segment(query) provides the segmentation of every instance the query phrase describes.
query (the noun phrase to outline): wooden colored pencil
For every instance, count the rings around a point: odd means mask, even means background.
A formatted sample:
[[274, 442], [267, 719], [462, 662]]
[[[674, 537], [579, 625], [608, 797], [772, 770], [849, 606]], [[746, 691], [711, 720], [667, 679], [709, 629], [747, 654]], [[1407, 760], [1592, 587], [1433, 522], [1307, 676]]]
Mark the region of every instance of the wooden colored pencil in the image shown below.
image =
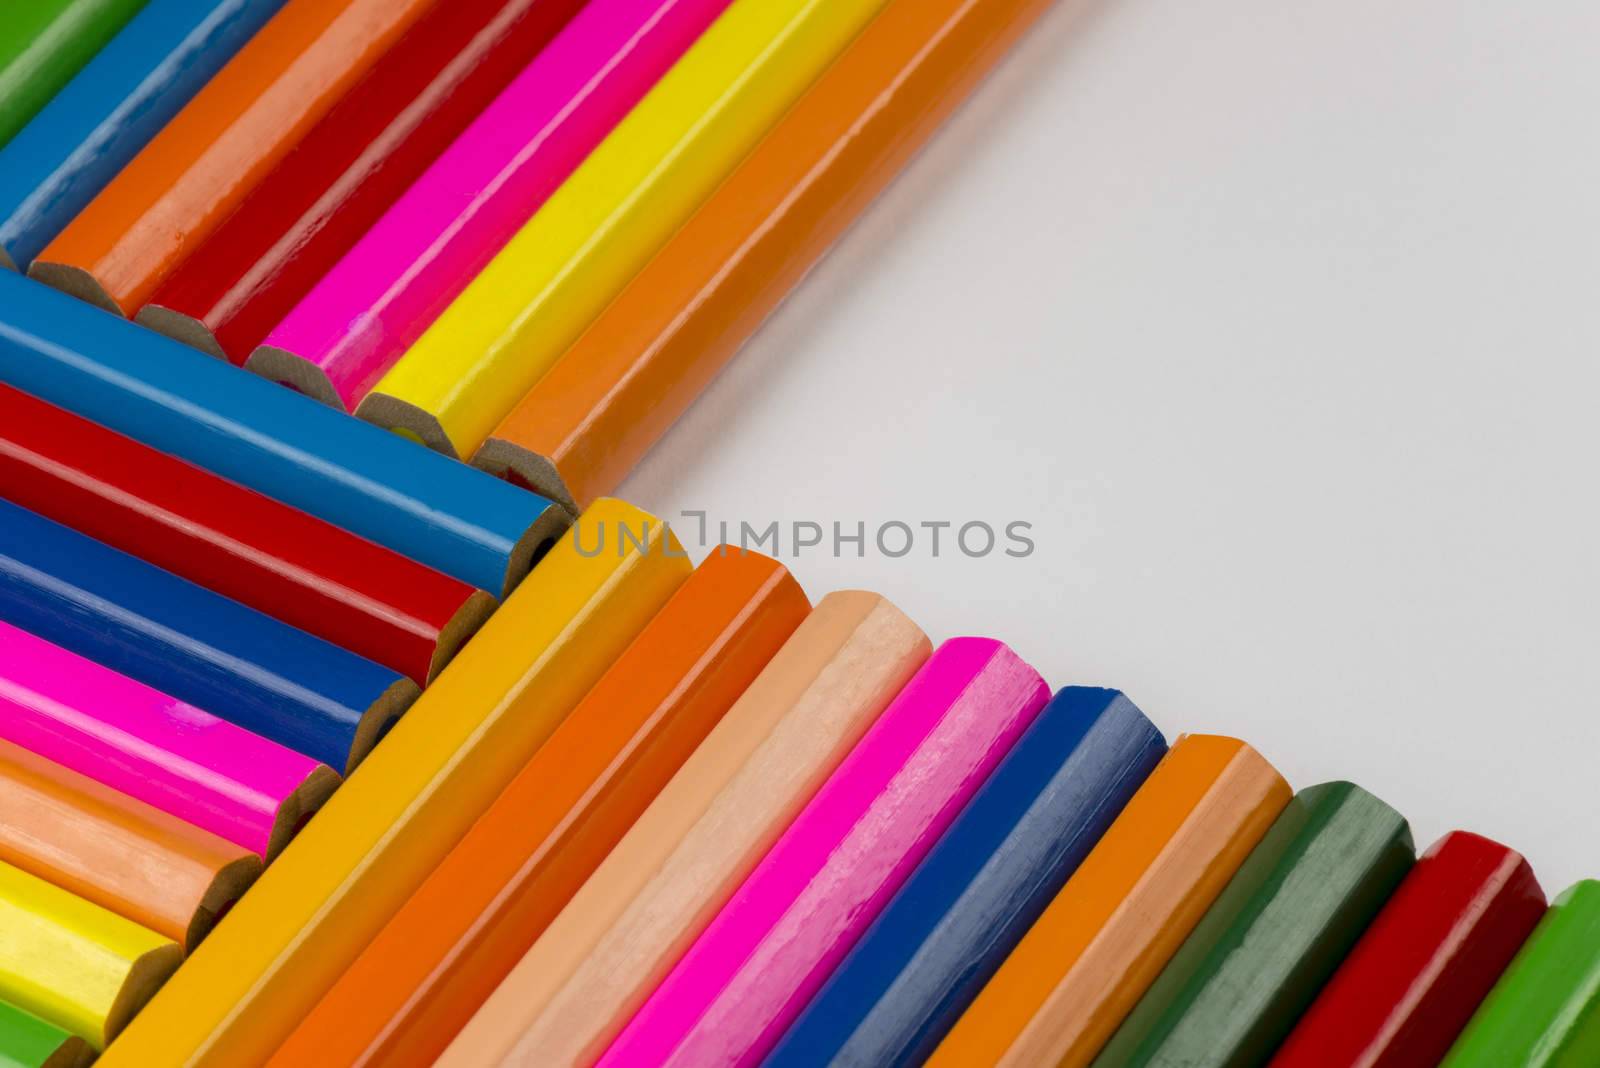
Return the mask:
[[1438, 1064], [1490, 989], [1547, 910], [1545, 896], [1524, 857], [1499, 844], [1466, 832], [1451, 832], [1422, 856], [1274, 1057], [1271, 1068], [1403, 1068]]
[[883, 5], [886, 0], [736, 0], [375, 386], [355, 412], [384, 427], [403, 430], [450, 456], [470, 457], [516, 403], [682, 224]]
[[0, 21], [0, 147], [8, 143], [85, 64], [140, 8], [144, 0], [28, 0], [7, 5], [6, 18]]
[[903, 167], [1050, 2], [1047, 0], [894, 0], [885, 9], [497, 427], [475, 456], [476, 464], [513, 478], [573, 507], [612, 491], [817, 261]]
[[0, 496], [191, 581], [390, 668], [425, 686], [491, 612], [495, 600], [486, 593], [317, 519], [0, 384]]
[[528, 1057], [545, 1067], [591, 1063], [789, 822], [792, 816], [929, 655], [929, 641], [913, 623], [880, 596], [858, 592], [836, 592], [824, 598], [463, 1030], [439, 1061], [441, 1068], [459, 1068]]
[[0, 263], [26, 271], [35, 256], [77, 215], [283, 4], [283, 0], [150, 0], [41, 110], [0, 152]]
[[546, 500], [354, 420], [138, 326], [97, 312], [66, 296], [9, 272], [0, 271], [0, 381], [384, 546], [488, 592], [502, 596], [519, 582], [540, 550], [560, 534], [570, 520], [566, 511]]
[[1201, 1068], [1265, 1063], [1413, 864], [1414, 854], [1407, 821], [1382, 801], [1348, 782], [1309, 787], [1296, 795], [1093, 1063], [1099, 1068], [1183, 1064]]
[[0, 737], [271, 860], [283, 849], [299, 826], [322, 806], [340, 780], [336, 773], [319, 763], [6, 624], [0, 622]]
[[1600, 882], [1585, 879], [1558, 897], [1476, 1012], [1441, 1064], [1441, 1068], [1575, 1068], [1600, 1063]]
[[583, 9], [274, 328], [248, 364], [249, 369], [349, 411], [725, 8], [730, 0], [589, 0]]
[[672, 598], [275, 1054], [271, 1064], [284, 1067], [432, 1063], [802, 621], [810, 606], [783, 566], [756, 554], [713, 552]]
[[1167, 750], [1161, 735], [1126, 697], [1115, 691], [1071, 686], [1059, 692], [833, 974], [764, 1063], [775, 1068], [830, 1063], [879, 1066], [919, 1064], [929, 1054], [1108, 827]]
[[927, 1061], [929, 1068], [963, 1068], [976, 1064], [1022, 1068], [1044, 1065], [1083, 1068], [1096, 1055], [1207, 910], [1289, 800], [1291, 792], [1283, 778], [1253, 749], [1232, 738], [1191, 734], [1179, 739]]
[[757, 1064], [1049, 699], [1044, 679], [1005, 646], [990, 639], [958, 638], [942, 644], [772, 848], [598, 1062], [604, 1068], [644, 1063], [698, 1068]]
[[449, 0], [426, 12], [264, 178], [227, 219], [157, 288], [137, 317], [142, 323], [241, 365], [271, 329], [576, 12], [583, 0]]
[[34, 259], [29, 275], [108, 310], [130, 316], [146, 303], [157, 286], [229, 215], [264, 176], [436, 0], [290, 0]]
[[5, 1001], [0, 1001], [0, 1065], [4, 1068], [86, 1068], [93, 1061], [93, 1051], [83, 1039]]
[[104, 1049], [176, 969], [183, 956], [174, 942], [13, 866], [0, 861], [0, 998], [80, 1037], [96, 1050]]
[[263, 870], [256, 854], [0, 739], [0, 859], [175, 941], [185, 953], [193, 949]]
[[389, 670], [13, 504], [0, 499], [0, 619], [337, 769], [353, 769], [416, 695], [416, 684]]
[[681, 584], [691, 567], [661, 521], [617, 501], [599, 501], [585, 518], [592, 528], [629, 529], [634, 538], [592, 553], [580, 551], [569, 533], [345, 785], [191, 957], [159, 997], [141, 1013], [101, 1062], [104, 1068], [147, 1068], [151, 1065], [234, 1066], [264, 1062], [446, 855]]

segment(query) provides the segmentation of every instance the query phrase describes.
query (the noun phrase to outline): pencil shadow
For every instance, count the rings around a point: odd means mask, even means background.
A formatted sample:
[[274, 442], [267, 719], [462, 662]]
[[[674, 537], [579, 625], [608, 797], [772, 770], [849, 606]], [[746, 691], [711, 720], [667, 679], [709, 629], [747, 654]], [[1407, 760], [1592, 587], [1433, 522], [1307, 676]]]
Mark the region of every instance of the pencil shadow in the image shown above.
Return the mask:
[[[1023, 120], [1020, 105], [1038, 91], [1048, 71], [1066, 61], [1092, 37], [1091, 29], [1111, 0], [1061, 0], [1048, 11], [842, 237], [631, 474], [621, 491], [629, 499], [647, 498], [658, 508], [680, 500], [679, 488], [699, 458], [751, 417], [750, 398], [761, 392], [780, 389], [795, 376], [812, 373], [805, 355], [819, 351], [813, 340], [829, 321], [829, 309], [849, 297], [861, 277], [882, 269], [894, 241], [920, 219], [972, 162], [985, 154], [1009, 125]], [[784, 314], [789, 301], [804, 305], [804, 312]], [[715, 418], [697, 418], [714, 410]]]

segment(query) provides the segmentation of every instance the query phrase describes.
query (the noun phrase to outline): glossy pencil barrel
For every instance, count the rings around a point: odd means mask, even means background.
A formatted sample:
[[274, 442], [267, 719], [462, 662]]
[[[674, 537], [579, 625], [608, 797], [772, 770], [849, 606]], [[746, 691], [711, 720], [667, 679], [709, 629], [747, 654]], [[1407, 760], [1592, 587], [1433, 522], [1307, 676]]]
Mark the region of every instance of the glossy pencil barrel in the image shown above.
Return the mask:
[[0, 381], [384, 546], [488, 592], [502, 596], [525, 575], [536, 553], [565, 529], [567, 512], [547, 501], [354, 420], [138, 326], [100, 313], [32, 281], [0, 270]]
[[0, 1064], [8, 1068], [87, 1068], [93, 1058], [93, 1052], [82, 1038], [0, 999]]
[[5, 741], [0, 741], [0, 859], [175, 941], [186, 952], [192, 950], [262, 871], [261, 861], [255, 854]]
[[140, 8], [144, 0], [27, 0], [7, 5], [6, 18], [0, 21], [0, 147], [13, 138], [90, 59]]
[[1585, 879], [1559, 896], [1475, 1013], [1442, 1063], [1440, 1068], [1499, 1068], [1508, 1064], [1526, 1068], [1569, 1068], [1600, 1063], [1600, 882]]
[[4, 385], [0, 385], [0, 496], [191, 581], [406, 675], [421, 686], [431, 680], [488, 614], [495, 602], [487, 594], [356, 536]]
[[208, 239], [160, 284], [138, 316], [141, 322], [241, 365], [268, 332], [581, 6], [581, 0], [448, 0], [425, 13], [267, 175]]
[[1546, 911], [1545, 896], [1523, 856], [1491, 841], [1465, 832], [1451, 832], [1420, 859], [1273, 1058], [1271, 1068], [1335, 1068], [1353, 1064], [1366, 1068], [1401, 1068], [1439, 1063], [1492, 986]]
[[252, 36], [282, 6], [283, 0], [150, 0], [0, 153], [0, 258], [22, 271]]
[[1161, 971], [1290, 799], [1289, 785], [1257, 752], [1236, 739], [1192, 734], [1178, 740], [927, 1061], [930, 1068], [964, 1068], [976, 1064], [1022, 1068], [1045, 1064], [1073, 1068], [1088, 1064]]
[[1167, 748], [1159, 733], [1129, 700], [1117, 691], [1072, 687], [1059, 692], [865, 934], [776, 1047], [766, 1063], [775, 1067], [831, 1063], [910, 1066], [927, 1057], [1157, 764]]
[[[880, 596], [838, 591], [821, 601], [473, 1018], [439, 1061], [441, 1068], [456, 1068], [530, 1057], [546, 1065], [590, 1063], [737, 883], [739, 864], [754, 864], [766, 835], [782, 830], [786, 808], [774, 789], [793, 799], [824, 775], [832, 739], [849, 741], [929, 656], [928, 640], [914, 624]], [[650, 923], [652, 901], [662, 909], [660, 923]]]
[[106, 309], [132, 317], [159, 285], [211, 233], [274, 166], [435, 0], [290, 0], [34, 259], [29, 274]]
[[1049, 4], [1048, 0], [894, 0], [780, 121], [745, 160], [505, 418], [475, 455], [476, 463], [574, 507], [613, 490], [759, 326]]
[[1411, 867], [1415, 858], [1407, 822], [1385, 803], [1355, 785], [1338, 781], [1300, 790], [1093, 1063], [1098, 1068], [1184, 1064], [1200, 1068], [1262, 1063], [1270, 1056]]
[[0, 737], [271, 860], [282, 849], [303, 821], [321, 807], [340, 779], [323, 765], [7, 624], [0, 623]]
[[603, 501], [588, 516], [595, 526], [649, 528], [640, 547], [584, 555], [567, 536], [353, 776], [134, 1022], [101, 1062], [107, 1068], [175, 1064], [233, 1066], [264, 1062], [451, 849], [684, 580], [690, 565], [659, 521], [617, 502]]
[[991, 639], [957, 638], [942, 644], [790, 826], [602, 1057], [601, 1068], [644, 1063], [700, 1068], [757, 1064], [1050, 697], [1043, 679], [1007, 647]]
[[97, 1050], [105, 1048], [179, 965], [182, 954], [174, 942], [13, 866], [0, 861], [0, 999], [79, 1036]]
[[335, 406], [351, 410], [393, 364], [726, 7], [729, 0], [590, 0], [543, 52], [527, 66], [272, 331], [247, 366]]
[[0, 501], [0, 619], [337, 769], [347, 770], [359, 762], [416, 695], [417, 686], [398, 674], [8, 502]]
[[713, 552], [632, 644], [274, 1055], [273, 1065], [407, 1064], [436, 1058], [804, 619], [809, 607], [799, 587], [778, 563], [755, 554]]
[[446, 454], [468, 458], [523, 396], [882, 7], [885, 0], [736, 0], [726, 11], [374, 387], [356, 414], [385, 427], [402, 430]]

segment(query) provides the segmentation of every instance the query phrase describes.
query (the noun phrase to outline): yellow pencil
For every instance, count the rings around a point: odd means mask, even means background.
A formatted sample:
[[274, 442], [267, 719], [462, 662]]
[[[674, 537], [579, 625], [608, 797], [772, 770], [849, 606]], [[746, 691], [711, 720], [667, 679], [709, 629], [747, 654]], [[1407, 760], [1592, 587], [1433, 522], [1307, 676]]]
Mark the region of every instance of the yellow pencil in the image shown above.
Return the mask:
[[356, 414], [375, 423], [411, 434], [436, 449], [461, 458], [471, 455], [500, 421], [883, 6], [887, 0], [737, 0], [505, 247], [362, 401]]
[[484, 810], [688, 575], [691, 563], [661, 521], [619, 501], [597, 502], [554, 548], [218, 927], [101, 1060], [105, 1068], [148, 1068], [153, 1065], [248, 1065], [263, 1062]]
[[96, 1049], [103, 1049], [178, 966], [183, 956], [173, 941], [8, 864], [0, 863], [0, 998], [82, 1038]]

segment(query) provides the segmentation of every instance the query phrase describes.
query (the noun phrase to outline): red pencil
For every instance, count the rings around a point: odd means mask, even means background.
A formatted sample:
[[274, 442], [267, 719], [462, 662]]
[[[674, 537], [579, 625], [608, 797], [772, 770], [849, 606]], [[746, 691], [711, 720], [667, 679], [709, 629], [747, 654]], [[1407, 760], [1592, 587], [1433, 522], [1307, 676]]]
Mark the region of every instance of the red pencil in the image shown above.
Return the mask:
[[0, 497], [40, 514], [413, 678], [420, 685], [432, 679], [495, 605], [489, 595], [331, 525], [6, 386], [0, 385]]
[[139, 315], [140, 322], [240, 365], [269, 332], [450, 143], [582, 7], [581, 0], [449, 0], [426, 13], [266, 177], [223, 224], [161, 284]]
[[1546, 899], [1527, 862], [1518, 853], [1480, 836], [1459, 831], [1446, 835], [1418, 861], [1275, 1056], [1270, 1068], [1411, 1068], [1438, 1063], [1543, 914]]

